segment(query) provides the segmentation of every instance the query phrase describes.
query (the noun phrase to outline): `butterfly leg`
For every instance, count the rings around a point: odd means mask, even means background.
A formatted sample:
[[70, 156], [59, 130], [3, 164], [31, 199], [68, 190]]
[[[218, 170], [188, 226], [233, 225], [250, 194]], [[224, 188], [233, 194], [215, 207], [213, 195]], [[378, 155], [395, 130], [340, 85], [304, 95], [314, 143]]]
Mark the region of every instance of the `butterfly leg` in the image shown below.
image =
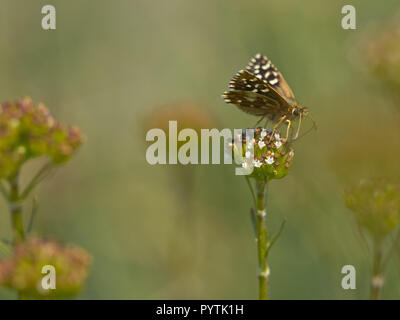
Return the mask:
[[287, 117], [285, 114], [284, 116], [282, 116], [280, 120], [278, 122], [273, 128], [270, 140], [271, 140], [276, 130], [282, 123]]
[[267, 116], [265, 115], [263, 115], [256, 123], [254, 126], [255, 129], [259, 123]]
[[291, 128], [292, 123], [291, 120], [286, 120], [287, 124], [288, 123], [287, 127], [287, 131], [285, 141], [287, 141], [289, 137], [289, 133]]

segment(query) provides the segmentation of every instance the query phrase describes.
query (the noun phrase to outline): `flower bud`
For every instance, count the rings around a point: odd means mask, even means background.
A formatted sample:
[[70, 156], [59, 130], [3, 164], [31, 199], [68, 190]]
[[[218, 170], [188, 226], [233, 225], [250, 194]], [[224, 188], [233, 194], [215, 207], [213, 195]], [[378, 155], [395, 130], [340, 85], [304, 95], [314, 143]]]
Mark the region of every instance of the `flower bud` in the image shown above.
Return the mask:
[[55, 165], [69, 160], [83, 142], [83, 136], [78, 128], [66, 126], [56, 121], [45, 106], [41, 104], [36, 108], [30, 98], [25, 99], [13, 102], [6, 102], [0, 105], [0, 178], [8, 179], [18, 171], [23, 163], [32, 158], [43, 156], [48, 156]]
[[354, 213], [357, 224], [367, 230], [376, 238], [383, 238], [396, 228], [400, 222], [400, 183], [398, 180], [378, 179], [372, 179], [368, 180], [363, 180], [357, 185], [346, 189], [344, 196], [346, 206]]
[[[19, 244], [15, 249], [11, 257], [5, 260], [0, 260], [0, 285], [15, 289], [24, 297], [32, 299], [49, 298], [64, 298], [71, 297], [79, 293], [87, 277], [89, 267], [91, 259], [88, 253], [79, 247], [63, 246], [57, 242], [53, 241], [45, 241], [37, 238], [33, 238], [24, 243]], [[55, 273], [55, 289], [43, 288], [42, 283], [42, 279], [46, 276], [46, 272], [42, 274], [44, 266], [50, 266], [54, 267]]]
[[[373, 79], [379, 80], [387, 89], [391, 89], [393, 94], [398, 97], [400, 97], [399, 93], [400, 85], [400, 11], [397, 11], [391, 18], [384, 20], [384, 22], [378, 25], [366, 29], [365, 35], [361, 38], [360, 43], [356, 48], [354, 55], [357, 55], [357, 59], [354, 59], [356, 64], [361, 62], [363, 65], [359, 66], [372, 75]], [[359, 57], [365, 57], [360, 59]]]

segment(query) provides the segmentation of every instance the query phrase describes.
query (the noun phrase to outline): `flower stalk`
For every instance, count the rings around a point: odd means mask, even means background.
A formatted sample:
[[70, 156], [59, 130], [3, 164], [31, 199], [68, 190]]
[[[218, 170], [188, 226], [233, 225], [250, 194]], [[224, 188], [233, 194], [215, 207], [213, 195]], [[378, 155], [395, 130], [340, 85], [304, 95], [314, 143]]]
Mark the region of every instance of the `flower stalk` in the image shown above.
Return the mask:
[[[372, 269], [370, 283], [370, 299], [375, 300], [380, 299], [384, 284], [385, 272], [385, 267], [392, 256], [394, 252], [398, 251], [400, 242], [400, 182], [398, 179], [378, 178], [372, 179], [364, 179], [357, 184], [346, 189], [344, 196], [346, 205], [353, 213], [357, 224], [360, 229], [362, 235], [365, 230], [370, 237], [372, 245]], [[391, 248], [385, 249], [385, 244], [389, 237]], [[390, 239], [389, 236], [397, 233], [394, 238]]]
[[[270, 271], [268, 263], [268, 255], [271, 248], [279, 237], [284, 227], [286, 221], [283, 222], [278, 232], [270, 239], [266, 221], [266, 203], [268, 182], [275, 179], [280, 179], [286, 176], [291, 165], [294, 153], [286, 138], [283, 140], [278, 132], [273, 133], [271, 130], [260, 128], [250, 129], [254, 136], [253, 138], [248, 136], [248, 132], [244, 131], [233, 140], [229, 147], [233, 149], [234, 154], [243, 162], [240, 163], [243, 169], [250, 169], [249, 174], [244, 176], [251, 193], [254, 205], [251, 209], [251, 216], [257, 245], [258, 267], [258, 296], [260, 300], [267, 300], [269, 297], [269, 283]], [[254, 181], [255, 188], [253, 188], [252, 181]]]
[[376, 239], [374, 243], [373, 264], [371, 283], [370, 294], [370, 300], [379, 300], [384, 283], [383, 258], [383, 243], [382, 239]]
[[[36, 175], [31, 180], [23, 191], [21, 191], [19, 180], [19, 170], [12, 176], [7, 180], [9, 187], [8, 186], [9, 191], [7, 191], [3, 184], [1, 184], [2, 194], [7, 202], [9, 208], [11, 219], [12, 234], [13, 244], [15, 246], [24, 241], [26, 237], [26, 232], [24, 226], [22, 212], [23, 214], [23, 203], [33, 190], [36, 186], [42, 179], [46, 177], [52, 167], [51, 163], [49, 162], [40, 169]], [[36, 209], [36, 205], [35, 204], [32, 210], [32, 215], [31, 220], [29, 224], [29, 230], [33, 222], [33, 216]]]
[[10, 178], [9, 185], [10, 183], [10, 190], [8, 199], [9, 208], [11, 216], [12, 231], [13, 237], [13, 241], [14, 247], [25, 240], [25, 234], [23, 225], [22, 210], [22, 203], [20, 198], [18, 178], [19, 178], [19, 173], [17, 172], [14, 177]]
[[[37, 207], [37, 201], [34, 199], [30, 220], [24, 223], [23, 214], [24, 203], [38, 185], [52, 170], [56, 166], [68, 162], [82, 144], [84, 140], [79, 128], [66, 125], [55, 120], [46, 107], [42, 104], [35, 106], [30, 98], [11, 102], [0, 103], [0, 191], [9, 207], [11, 222], [12, 240], [2, 240], [0, 247], [7, 258], [0, 260], [0, 285], [15, 289], [18, 293], [18, 299], [37, 297], [44, 297], [48, 293], [43, 293], [37, 285], [39, 280], [35, 277], [42, 277], [41, 271], [36, 275], [37, 270], [41, 270], [43, 265], [60, 263], [59, 270], [65, 272], [66, 266], [71, 265], [81, 267], [82, 281], [74, 281], [73, 267], [65, 276], [66, 284], [77, 283], [72, 291], [77, 292], [86, 275], [86, 271], [89, 259], [87, 254], [82, 251], [65, 249], [59, 244], [37, 240], [32, 241], [27, 236], [30, 232]], [[45, 156], [46, 162], [26, 186], [22, 187], [19, 180], [22, 167], [30, 160]], [[38, 264], [43, 258], [51, 263]]]
[[259, 300], [268, 300], [268, 291], [269, 269], [267, 261], [267, 253], [269, 240], [267, 227], [266, 224], [266, 213], [265, 204], [266, 190], [267, 182], [256, 182], [256, 225], [257, 235], [256, 242], [257, 240], [258, 261], [259, 273], [258, 271], [259, 291]]

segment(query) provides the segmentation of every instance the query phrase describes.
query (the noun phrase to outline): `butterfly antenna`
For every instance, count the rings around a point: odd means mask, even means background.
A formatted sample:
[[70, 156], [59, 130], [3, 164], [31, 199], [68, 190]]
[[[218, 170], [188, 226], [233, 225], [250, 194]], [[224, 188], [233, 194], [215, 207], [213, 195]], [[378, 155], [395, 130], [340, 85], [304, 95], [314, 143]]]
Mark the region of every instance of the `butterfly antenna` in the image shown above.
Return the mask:
[[302, 121], [302, 114], [300, 114], [300, 117], [298, 127], [294, 138], [292, 139], [295, 140], [298, 138], [299, 134]]
[[317, 129], [317, 124], [316, 123], [311, 116], [310, 114], [309, 116], [310, 118], [313, 123], [313, 125], [312, 129], [318, 130]]
[[258, 124], [259, 126], [259, 122], [260, 124], [261, 122], [266, 116], [267, 115], [263, 115], [256, 123], [254, 126], [254, 128], [256, 128]]
[[313, 122], [313, 126], [304, 133], [296, 138], [297, 139], [292, 139], [295, 141], [303, 137], [307, 134], [311, 132], [311, 131], [315, 129], [316, 131], [317, 129], [317, 125], [316, 123], [311, 116], [309, 116], [312, 122]]

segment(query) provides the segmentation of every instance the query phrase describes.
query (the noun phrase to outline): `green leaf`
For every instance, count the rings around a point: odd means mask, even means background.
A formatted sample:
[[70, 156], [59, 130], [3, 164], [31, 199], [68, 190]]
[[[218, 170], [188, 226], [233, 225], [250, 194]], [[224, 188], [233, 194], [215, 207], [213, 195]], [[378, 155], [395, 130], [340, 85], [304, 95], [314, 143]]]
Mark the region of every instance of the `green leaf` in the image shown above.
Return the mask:
[[32, 208], [31, 213], [31, 215], [26, 232], [28, 235], [31, 232], [34, 220], [35, 217], [38, 209], [38, 200], [36, 196], [35, 196], [33, 200]]
[[284, 219], [282, 223], [278, 232], [272, 237], [271, 241], [267, 244], [265, 254], [265, 258], [266, 260], [269, 253], [269, 252], [272, 247], [278, 239], [280, 236], [284, 228], [286, 223], [286, 219]]

